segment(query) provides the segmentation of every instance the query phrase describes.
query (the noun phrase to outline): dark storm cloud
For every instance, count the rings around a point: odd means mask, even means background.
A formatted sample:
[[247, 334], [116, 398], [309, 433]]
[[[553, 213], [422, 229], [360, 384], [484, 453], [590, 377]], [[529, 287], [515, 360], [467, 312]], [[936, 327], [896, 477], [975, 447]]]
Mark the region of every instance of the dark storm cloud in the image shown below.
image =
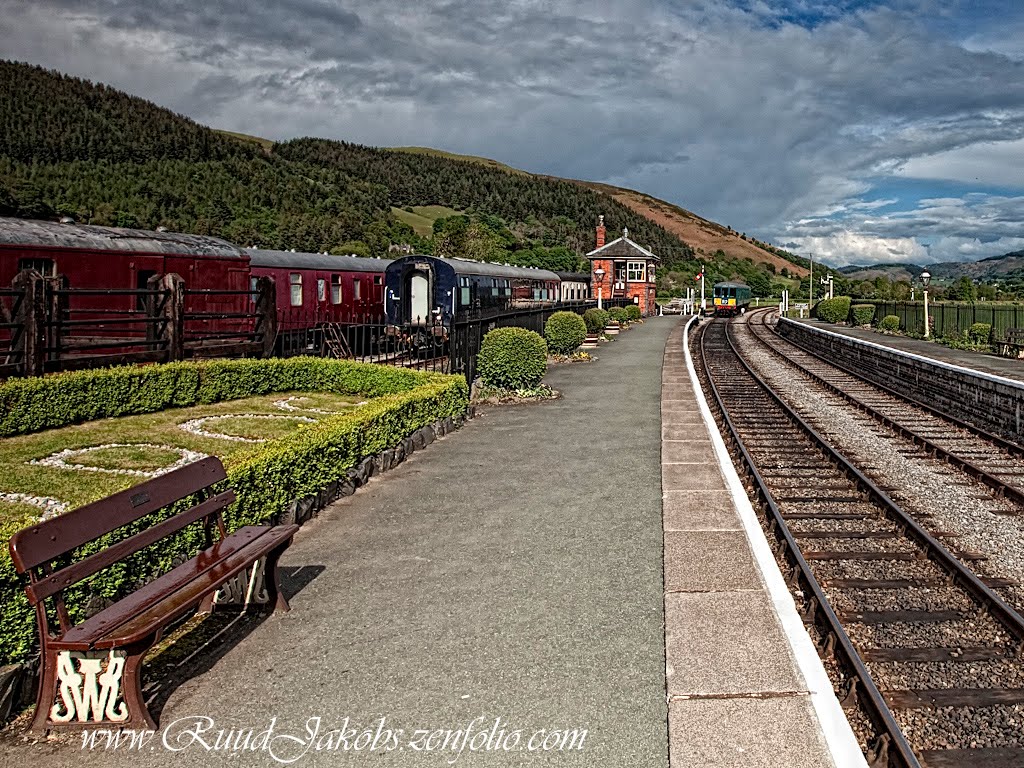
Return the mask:
[[[937, 16], [939, 4], [918, 0], [894, 3], [758, 2], [711, 3], [694, 0], [463, 0], [411, 3], [401, 0], [287, 0], [270, 4], [223, 0], [150, 2], [146, 0], [0, 0], [7, 28], [0, 53], [112, 83], [213, 125], [278, 138], [313, 134], [381, 145], [426, 145], [490, 156], [530, 170], [623, 183], [671, 199], [738, 228], [780, 238], [834, 236], [850, 224], [889, 238], [857, 205], [874, 178], [984, 142], [1007, 142], [1024, 137], [1024, 68], [1019, 57], [995, 50], [982, 39], [968, 48], [935, 27], [956, 28], [954, 16]], [[965, 205], [957, 221], [973, 215], [981, 228], [992, 222], [977, 205]], [[916, 215], [890, 220], [906, 234], [925, 227]], [[951, 237], [974, 236], [957, 223], [946, 233]], [[1020, 18], [1009, 18], [999, 30], [1005, 38]], [[927, 171], [943, 173], [939, 159]]]

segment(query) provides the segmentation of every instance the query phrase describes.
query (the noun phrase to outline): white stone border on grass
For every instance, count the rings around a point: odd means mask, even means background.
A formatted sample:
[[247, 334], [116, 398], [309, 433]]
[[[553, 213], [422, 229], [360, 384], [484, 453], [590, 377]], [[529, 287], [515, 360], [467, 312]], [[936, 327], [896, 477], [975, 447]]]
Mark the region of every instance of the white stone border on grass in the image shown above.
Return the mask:
[[[153, 478], [208, 457], [206, 454], [174, 446], [140, 443], [133, 444], [119, 443], [111, 443], [79, 449], [66, 449], [41, 459], [30, 460], [27, 464], [80, 471], [100, 472], [110, 474]], [[89, 453], [105, 449], [132, 447], [152, 448], [177, 452], [180, 457], [169, 465], [153, 470], [112, 469], [76, 463], [70, 460]]]
[[[276, 401], [272, 404], [276, 407], [289, 412], [306, 412], [330, 415], [344, 413], [344, 411], [337, 411], [321, 409], [309, 407], [301, 407], [291, 404], [297, 401], [306, 400], [310, 398], [303, 396], [293, 396], [280, 400]], [[367, 404], [367, 401], [356, 402], [353, 407], [359, 407]]]
[[67, 511], [67, 507], [66, 503], [51, 497], [44, 497], [12, 492], [0, 492], [0, 501], [25, 504], [42, 509], [41, 520], [46, 520], [59, 515]]
[[285, 419], [309, 423], [316, 423], [317, 419], [300, 415], [270, 414], [226, 414], [220, 415], [203, 417], [186, 421], [178, 425], [183, 430], [199, 436], [248, 443], [260, 443], [267, 442], [267, 438], [249, 438], [215, 432], [205, 429], [205, 425], [209, 422], [233, 418], [245, 418], [269, 420], [278, 420]]

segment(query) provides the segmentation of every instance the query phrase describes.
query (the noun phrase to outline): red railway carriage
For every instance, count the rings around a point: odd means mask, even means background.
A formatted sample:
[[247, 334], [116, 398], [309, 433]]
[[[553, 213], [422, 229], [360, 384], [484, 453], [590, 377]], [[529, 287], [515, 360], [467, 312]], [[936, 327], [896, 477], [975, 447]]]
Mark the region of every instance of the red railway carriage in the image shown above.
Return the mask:
[[[21, 270], [34, 269], [45, 277], [65, 276], [70, 289], [99, 289], [110, 293], [73, 293], [70, 311], [77, 321], [91, 321], [91, 325], [78, 327], [95, 337], [146, 335], [143, 327], [130, 319], [144, 307], [145, 297], [124, 291], [145, 290], [150, 276], [175, 273], [183, 279], [186, 289], [185, 312], [193, 317], [186, 325], [189, 336], [239, 331], [240, 318], [218, 319], [214, 315], [239, 315], [251, 310], [245, 292], [249, 286], [249, 256], [241, 249], [219, 238], [178, 233], [0, 218], [0, 286], [7, 287]], [[220, 291], [225, 293], [205, 293], [201, 291]]]
[[326, 323], [378, 323], [382, 321], [384, 272], [391, 260], [375, 258], [254, 249], [249, 249], [252, 280], [265, 276], [275, 279], [279, 332], [310, 329]]

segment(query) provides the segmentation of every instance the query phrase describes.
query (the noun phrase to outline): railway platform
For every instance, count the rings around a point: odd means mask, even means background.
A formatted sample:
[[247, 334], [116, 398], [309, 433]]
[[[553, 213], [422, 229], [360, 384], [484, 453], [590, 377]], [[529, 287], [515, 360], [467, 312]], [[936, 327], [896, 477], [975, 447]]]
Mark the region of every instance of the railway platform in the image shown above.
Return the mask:
[[869, 330], [836, 325], [812, 319], [793, 320], [813, 327], [890, 348], [902, 352], [919, 356], [962, 368], [1017, 381], [1024, 383], [1024, 360], [1004, 358], [989, 354], [967, 350], [953, 349], [934, 342], [900, 336], [886, 335]]
[[549, 403], [484, 409], [476, 419], [329, 508], [301, 529], [281, 562], [291, 612], [229, 625], [206, 644], [179, 654], [190, 674], [170, 683], [156, 714], [160, 729], [148, 742], [64, 737], [54, 742], [0, 744], [0, 765], [49, 767], [94, 764], [112, 768], [243, 765], [357, 766], [384, 762], [396, 766], [575, 766], [621, 768], [862, 766], [866, 765], [784, 584], [691, 375], [683, 341], [685, 318], [653, 318], [600, 348], [594, 363], [556, 366], [545, 379], [563, 395]]
[[777, 766], [866, 766], [865, 760], [802, 622], [702, 395], [684, 342], [688, 329], [685, 319], [672, 331], [666, 348], [662, 373], [662, 477], [665, 549], [666, 660], [671, 766]]

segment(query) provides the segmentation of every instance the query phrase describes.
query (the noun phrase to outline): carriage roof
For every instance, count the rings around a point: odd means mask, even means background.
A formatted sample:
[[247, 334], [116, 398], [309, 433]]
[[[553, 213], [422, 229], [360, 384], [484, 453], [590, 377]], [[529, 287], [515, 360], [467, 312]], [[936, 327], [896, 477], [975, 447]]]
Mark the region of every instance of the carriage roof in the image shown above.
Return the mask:
[[406, 263], [410, 261], [436, 261], [450, 266], [457, 275], [474, 275], [552, 281], [559, 281], [560, 277], [556, 273], [543, 269], [515, 266], [457, 258], [447, 258], [424, 255], [410, 255], [397, 260], [393, 264]]
[[259, 249], [248, 249], [251, 265], [255, 267], [291, 269], [311, 269], [327, 271], [383, 272], [392, 261], [388, 259], [359, 257], [352, 255], [339, 255]]
[[8, 218], [0, 218], [0, 245], [19, 245], [23, 246], [155, 253], [243, 259], [247, 254], [236, 246], [220, 238], [210, 236], [112, 227]]

